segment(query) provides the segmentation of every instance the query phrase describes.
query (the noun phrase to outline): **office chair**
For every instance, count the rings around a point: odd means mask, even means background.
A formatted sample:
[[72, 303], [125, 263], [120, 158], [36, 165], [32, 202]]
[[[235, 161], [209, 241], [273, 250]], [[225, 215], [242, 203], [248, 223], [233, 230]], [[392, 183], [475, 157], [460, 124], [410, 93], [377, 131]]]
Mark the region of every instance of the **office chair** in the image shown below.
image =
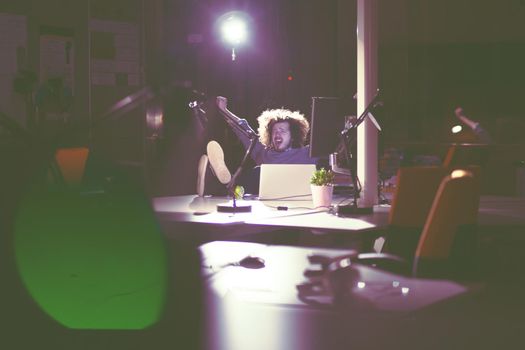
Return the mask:
[[68, 185], [73, 186], [80, 185], [83, 179], [86, 163], [89, 153], [89, 149], [86, 147], [78, 147], [74, 148], [60, 148], [56, 150], [53, 164], [52, 162], [51, 175], [54, 178], [55, 182], [63, 182]]
[[[382, 238], [385, 240], [382, 249], [376, 251], [385, 252], [401, 256], [405, 259], [411, 261], [424, 225], [429, 213], [437, 191], [442, 180], [445, 176], [451, 173], [454, 169], [436, 166], [419, 166], [415, 167], [405, 167], [399, 168], [397, 175], [397, 184], [389, 213], [389, 224], [388, 233]], [[471, 172], [474, 176], [478, 188], [480, 183], [480, 168], [477, 166], [469, 166], [461, 169]]]
[[442, 180], [447, 174], [447, 169], [443, 167], [433, 166], [418, 166], [414, 167], [400, 167], [397, 174], [397, 185], [396, 190], [392, 199], [389, 215], [389, 223], [391, 226], [408, 227], [412, 228], [423, 227], [437, 190]]
[[353, 261], [398, 273], [418, 277], [442, 277], [459, 276], [472, 270], [472, 256], [468, 256], [467, 252], [472, 252], [473, 245], [475, 245], [475, 227], [479, 203], [479, 188], [478, 183], [471, 171], [455, 170], [441, 181], [429, 212], [424, 224], [423, 230], [415, 248], [412, 261], [398, 255], [387, 253], [361, 253]]
[[458, 147], [458, 145], [454, 144], [448, 148], [444, 158], [443, 161], [442, 165], [447, 168], [451, 166], [454, 162]]
[[442, 180], [448, 173], [446, 168], [435, 166], [414, 166], [412, 167], [402, 167], [398, 169], [397, 176], [397, 185], [391, 203], [391, 207], [389, 213], [389, 225], [388, 232], [383, 236], [384, 244], [381, 249], [377, 251], [386, 252], [400, 256], [410, 261], [412, 260], [414, 251], [431, 207], [438, 188]]

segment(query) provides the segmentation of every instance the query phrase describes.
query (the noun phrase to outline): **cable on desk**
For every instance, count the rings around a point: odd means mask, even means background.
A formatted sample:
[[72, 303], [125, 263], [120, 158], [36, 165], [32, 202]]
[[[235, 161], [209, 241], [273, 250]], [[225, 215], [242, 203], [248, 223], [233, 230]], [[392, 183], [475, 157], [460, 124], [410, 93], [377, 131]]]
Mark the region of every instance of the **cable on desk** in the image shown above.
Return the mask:
[[281, 197], [269, 198], [265, 198], [263, 199], [259, 198], [259, 201], [263, 202], [266, 201], [272, 201], [281, 200], [292, 199], [302, 197], [309, 197], [312, 195], [310, 194], [301, 194], [303, 195], [298, 195]]
[[266, 204], [264, 205], [267, 206], [267, 207], [279, 210], [279, 211], [283, 211], [297, 209], [301, 209], [316, 210], [324, 208], [325, 208], [329, 210], [334, 206], [320, 206], [316, 207], [296, 206], [291, 206], [293, 207], [285, 206], [274, 206]]

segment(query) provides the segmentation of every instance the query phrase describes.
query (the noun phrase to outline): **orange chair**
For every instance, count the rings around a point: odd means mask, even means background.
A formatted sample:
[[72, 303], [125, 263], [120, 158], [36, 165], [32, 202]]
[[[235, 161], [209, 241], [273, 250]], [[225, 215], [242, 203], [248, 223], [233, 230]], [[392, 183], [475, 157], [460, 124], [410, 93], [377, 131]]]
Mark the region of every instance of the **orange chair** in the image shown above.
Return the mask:
[[392, 200], [389, 215], [389, 226], [388, 231], [383, 238], [385, 242], [380, 252], [386, 252], [400, 256], [410, 261], [412, 260], [414, 251], [426, 220], [439, 185], [444, 177], [448, 174], [447, 169], [436, 166], [418, 166], [416, 167], [405, 167], [399, 168], [397, 175], [397, 185]]
[[[397, 255], [385, 253], [367, 253], [359, 254], [356, 261], [364, 264], [371, 265], [396, 272], [415, 276], [438, 277], [453, 275], [463, 269], [452, 262], [456, 259], [466, 258], [463, 254], [468, 251], [467, 246], [475, 244], [475, 228], [479, 203], [479, 189], [478, 182], [471, 172], [464, 170], [455, 170], [441, 181], [427, 217], [413, 256], [413, 262]], [[465, 263], [470, 261], [463, 259]]]
[[85, 147], [80, 147], [76, 148], [66, 148], [58, 149], [55, 154], [55, 160], [61, 177], [67, 185], [78, 185], [82, 182], [87, 158], [89, 153], [89, 149]]
[[454, 163], [454, 159], [456, 155], [458, 146], [459, 145], [453, 144], [448, 149], [443, 161], [442, 165], [445, 167], [450, 167]]
[[416, 167], [400, 167], [397, 174], [397, 186], [391, 204], [391, 208], [389, 214], [389, 225], [397, 227], [422, 228], [428, 215], [431, 206], [437, 190], [443, 178], [447, 175], [448, 171], [446, 168], [435, 166], [420, 166]]
[[[421, 233], [428, 216], [437, 191], [441, 182], [445, 176], [451, 173], [454, 169], [435, 166], [423, 166], [421, 167], [404, 167], [399, 169], [397, 176], [397, 186], [392, 201], [391, 208], [389, 214], [389, 228], [388, 232], [385, 236], [385, 243], [382, 252], [386, 252], [401, 256], [407, 260], [411, 261]], [[476, 186], [479, 187], [480, 169], [477, 165], [462, 168], [469, 171], [473, 174], [476, 181]]]
[[[477, 219], [479, 204], [479, 189], [478, 182], [473, 173], [463, 170], [454, 170], [449, 177], [445, 178], [441, 184], [431, 209], [416, 250], [413, 268], [413, 275], [439, 272], [440, 266], [445, 266], [453, 254], [453, 249], [460, 249], [462, 253], [467, 253], [465, 244], [475, 244], [473, 235]], [[458, 236], [459, 232], [463, 236]]]

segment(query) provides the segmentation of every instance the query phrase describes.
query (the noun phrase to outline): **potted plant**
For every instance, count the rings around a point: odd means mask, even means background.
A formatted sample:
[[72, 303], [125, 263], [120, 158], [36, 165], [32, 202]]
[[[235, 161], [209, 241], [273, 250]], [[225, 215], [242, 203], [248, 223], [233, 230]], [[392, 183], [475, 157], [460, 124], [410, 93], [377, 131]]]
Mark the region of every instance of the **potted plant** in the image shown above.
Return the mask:
[[312, 199], [314, 207], [327, 207], [331, 205], [333, 192], [334, 173], [330, 170], [324, 168], [315, 171], [312, 176], [310, 180], [312, 195]]

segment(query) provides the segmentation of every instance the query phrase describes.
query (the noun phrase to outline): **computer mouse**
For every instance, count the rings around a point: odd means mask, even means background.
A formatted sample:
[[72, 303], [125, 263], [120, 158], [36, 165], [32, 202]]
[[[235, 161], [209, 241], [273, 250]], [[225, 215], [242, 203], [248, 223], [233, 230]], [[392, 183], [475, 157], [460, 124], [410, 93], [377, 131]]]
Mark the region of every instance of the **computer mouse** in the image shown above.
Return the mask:
[[245, 268], [254, 269], [259, 269], [265, 267], [265, 260], [259, 257], [248, 256], [239, 261], [238, 265]]

